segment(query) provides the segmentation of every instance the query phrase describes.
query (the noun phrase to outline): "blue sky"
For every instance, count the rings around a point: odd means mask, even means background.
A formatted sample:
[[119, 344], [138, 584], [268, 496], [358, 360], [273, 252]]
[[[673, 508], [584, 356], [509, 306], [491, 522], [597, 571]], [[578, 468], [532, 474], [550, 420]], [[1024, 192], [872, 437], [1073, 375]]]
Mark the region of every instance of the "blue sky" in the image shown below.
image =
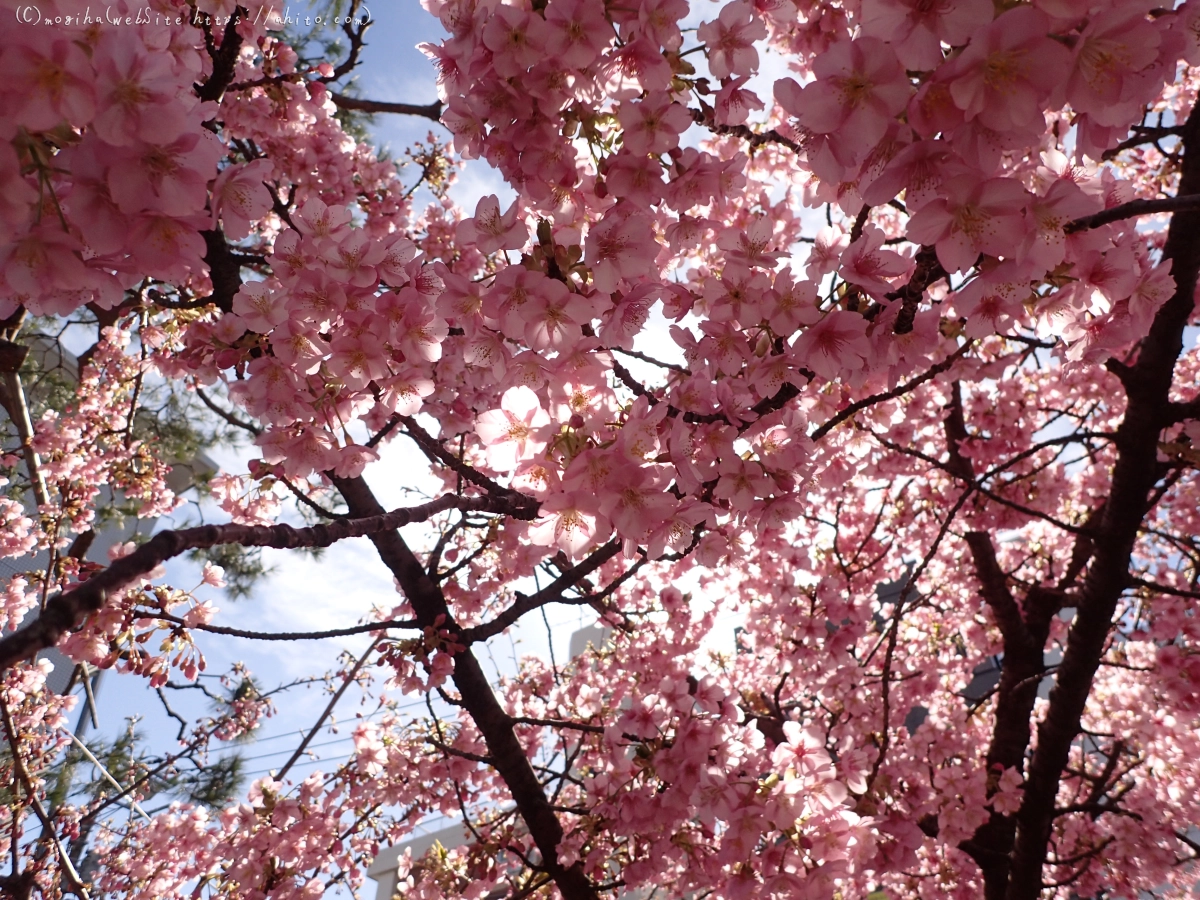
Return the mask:
[[[439, 43], [446, 35], [439, 20], [425, 10], [417, 0], [380, 0], [368, 4], [373, 23], [367, 32], [366, 45], [356, 78], [359, 95], [372, 100], [427, 104], [437, 99], [436, 71], [432, 63], [417, 47], [422, 43]], [[450, 140], [450, 132], [440, 124], [421, 117], [394, 115], [379, 115], [372, 130], [377, 146], [389, 148], [394, 157], [399, 157], [404, 149], [432, 133], [443, 142]], [[513, 195], [498, 174], [482, 161], [470, 161], [461, 172], [451, 195], [471, 214], [479, 197], [493, 193], [505, 198]]]

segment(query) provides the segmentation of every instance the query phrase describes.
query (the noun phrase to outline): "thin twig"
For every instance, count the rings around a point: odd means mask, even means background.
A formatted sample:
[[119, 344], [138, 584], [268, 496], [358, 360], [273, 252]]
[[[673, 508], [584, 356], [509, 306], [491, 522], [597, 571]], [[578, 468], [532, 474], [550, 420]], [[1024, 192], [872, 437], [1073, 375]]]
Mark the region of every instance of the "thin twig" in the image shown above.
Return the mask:
[[90, 900], [90, 896], [64, 847], [58, 837], [52, 822], [41, 803], [36, 793], [22, 757], [15, 727], [6, 701], [0, 698], [0, 711], [8, 740], [14, 767], [28, 797], [29, 802], [43, 827], [43, 837], [51, 842], [59, 856], [61, 865], [75, 893], [84, 900]]
[[317, 640], [376, 632], [395, 628], [416, 629], [420, 627], [415, 620], [396, 619], [365, 623], [358, 625], [316, 632], [261, 632], [230, 627], [205, 624], [188, 625], [183, 618], [162, 611], [141, 609], [135, 609], [132, 614], [140, 618], [155, 618], [195, 630], [211, 633], [257, 640], [276, 641]]
[[[103, 777], [119, 791], [125, 793], [125, 788], [121, 785], [78, 736], [72, 732], [66, 731], [67, 734], [84, 755], [99, 771]], [[147, 820], [151, 818], [132, 796], [129, 801], [132, 808]]]
[[295, 751], [275, 777], [276, 781], [281, 781], [300, 758], [318, 731], [352, 683], [355, 682], [357, 674], [383, 638], [377, 636], [347, 674], [342, 684], [334, 694], [315, 724], [311, 728]]

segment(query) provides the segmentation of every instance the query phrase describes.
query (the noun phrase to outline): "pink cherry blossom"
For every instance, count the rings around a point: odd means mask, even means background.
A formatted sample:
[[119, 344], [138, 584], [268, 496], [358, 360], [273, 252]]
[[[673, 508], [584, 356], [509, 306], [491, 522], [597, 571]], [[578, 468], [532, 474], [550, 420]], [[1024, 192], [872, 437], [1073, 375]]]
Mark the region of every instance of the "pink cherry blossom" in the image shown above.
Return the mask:
[[234, 240], [241, 240], [249, 234], [252, 223], [263, 217], [272, 207], [271, 195], [263, 181], [270, 176], [271, 164], [266, 160], [256, 160], [247, 164], [227, 167], [217, 178], [212, 187], [214, 220], [220, 219], [225, 235]]
[[520, 211], [515, 201], [504, 214], [500, 214], [498, 197], [489, 194], [479, 200], [474, 217], [462, 220], [457, 227], [457, 238], [464, 243], [474, 243], [481, 253], [490, 253], [500, 250], [516, 250], [523, 246], [529, 231], [520, 217]]
[[1000, 131], [1019, 131], [1025, 133], [1043, 130], [1044, 123], [1040, 109], [1041, 102], [1062, 79], [1069, 64], [1068, 50], [1047, 36], [1049, 21], [1043, 13], [1030, 7], [1019, 7], [1004, 13], [974, 37], [964, 52], [945, 66], [941, 78], [947, 82], [950, 95], [968, 120], [981, 116], [990, 128]]
[[886, 40], [894, 46], [898, 57], [907, 70], [932, 70], [943, 62], [941, 43], [954, 47], [964, 45], [975, 31], [991, 22], [994, 9], [984, 0], [935, 0], [931, 2], [919, 0], [864, 0], [862, 14], [862, 30], [865, 35]]
[[786, 111], [797, 118], [802, 126], [818, 134], [838, 133], [843, 139], [851, 138], [864, 156], [867, 148], [884, 134], [890, 119], [903, 109], [912, 92], [902, 67], [889, 46], [874, 38], [863, 38], [856, 41], [838, 44], [814, 60], [813, 71], [818, 80], [801, 89], [793, 79], [783, 79], [775, 83], [775, 98]]
[[538, 431], [549, 424], [550, 420], [535, 392], [524, 386], [517, 386], [505, 392], [499, 409], [480, 414], [476, 423], [476, 431], [488, 449], [489, 466], [498, 471], [511, 471], [523, 460], [531, 458], [543, 444], [538, 435]]
[[593, 62], [612, 40], [602, 10], [590, 5], [584, 0], [553, 0], [547, 6], [545, 11], [546, 31], [546, 50], [553, 58], [561, 60], [564, 65], [572, 68], [583, 69]]
[[754, 42], [766, 37], [767, 30], [765, 25], [755, 14], [753, 7], [742, 0], [736, 0], [723, 6], [717, 19], [702, 23], [697, 30], [697, 38], [707, 46], [709, 69], [714, 77], [721, 79], [731, 76], [750, 76], [758, 68], [759, 58]]
[[10, 120], [34, 131], [51, 129], [63, 121], [82, 126], [91, 121], [96, 111], [95, 91], [87, 58], [83, 50], [65, 33], [58, 32], [52, 41], [42, 42], [32, 38], [29, 28], [18, 28], [0, 58], [0, 76], [6, 86], [3, 107]]
[[893, 251], [882, 249], [885, 239], [883, 231], [874, 225], [866, 224], [861, 237], [850, 244], [842, 256], [838, 274], [847, 281], [863, 289], [870, 295], [880, 298], [892, 288], [892, 283], [885, 279], [893, 279], [906, 274], [912, 267], [911, 260]]
[[910, 220], [908, 232], [912, 239], [924, 244], [935, 245], [939, 261], [949, 271], [964, 271], [972, 266], [980, 253], [1001, 256], [1013, 253], [1022, 241], [1026, 227], [1023, 213], [1028, 193], [1017, 183], [1002, 179], [978, 180], [970, 176], [959, 176], [944, 184], [944, 196], [925, 205]]
[[751, 112], [765, 108], [763, 102], [753, 91], [742, 88], [749, 80], [748, 75], [739, 78], [727, 79], [717, 93], [714, 106], [717, 123], [724, 125], [743, 125], [747, 120]]
[[862, 368], [871, 353], [865, 334], [865, 322], [861, 317], [839, 310], [833, 310], [825, 315], [820, 322], [805, 329], [792, 345], [799, 359], [809, 368], [826, 379], [836, 379], [841, 373]]
[[618, 120], [622, 127], [624, 148], [634, 154], [661, 154], [678, 145], [679, 135], [692, 124], [691, 116], [683, 105], [673, 102], [666, 102], [665, 98], [659, 101], [622, 102], [618, 114]]
[[658, 252], [658, 245], [647, 217], [628, 209], [612, 208], [601, 223], [589, 229], [587, 240], [587, 259], [592, 268], [595, 285], [598, 290], [608, 293], [616, 289], [620, 280], [636, 281], [640, 276], [645, 275]]

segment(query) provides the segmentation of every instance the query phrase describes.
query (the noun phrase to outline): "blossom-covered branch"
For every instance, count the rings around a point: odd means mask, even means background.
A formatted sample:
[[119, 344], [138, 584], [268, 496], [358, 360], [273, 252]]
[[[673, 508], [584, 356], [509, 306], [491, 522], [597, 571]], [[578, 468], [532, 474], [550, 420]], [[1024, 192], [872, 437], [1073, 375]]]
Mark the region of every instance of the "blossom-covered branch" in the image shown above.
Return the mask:
[[467, 498], [449, 495], [419, 506], [300, 528], [285, 524], [271, 525], [213, 525], [159, 532], [139, 547], [87, 580], [51, 598], [39, 616], [32, 623], [0, 639], [0, 671], [55, 645], [64, 634], [77, 626], [87, 615], [99, 611], [110, 597], [125, 589], [164, 563], [188, 551], [226, 544], [284, 549], [326, 547], [346, 538], [373, 535], [425, 520], [449, 509], [510, 514], [519, 517], [529, 517], [528, 507], [515, 508], [510, 500], [485, 497]]

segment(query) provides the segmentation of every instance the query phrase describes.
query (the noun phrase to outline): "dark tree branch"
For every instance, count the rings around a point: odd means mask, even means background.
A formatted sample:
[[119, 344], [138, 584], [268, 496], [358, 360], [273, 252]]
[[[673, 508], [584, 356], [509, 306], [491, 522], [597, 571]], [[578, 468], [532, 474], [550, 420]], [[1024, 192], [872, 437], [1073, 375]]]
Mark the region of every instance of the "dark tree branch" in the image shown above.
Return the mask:
[[405, 427], [406, 431], [431, 460], [438, 460], [467, 481], [484, 489], [492, 496], [505, 498], [515, 507], [522, 508], [527, 513], [521, 517], [532, 519], [536, 517], [539, 504], [536, 500], [502, 485], [467, 464], [446, 450], [439, 441], [431, 436], [411, 417], [402, 416], [398, 419]]
[[1122, 381], [1128, 396], [1126, 410], [1115, 439], [1117, 457], [1112, 471], [1110, 493], [1093, 535], [1094, 553], [1088, 568], [1044, 720], [1039, 724], [1037, 746], [1029, 765], [1021, 807], [1006, 900], [1037, 900], [1042, 890], [1042, 871], [1050, 838], [1059, 784], [1111, 631], [1118, 601], [1131, 580], [1130, 562], [1158, 476], [1157, 455], [1160, 434], [1172, 421], [1170, 394], [1176, 361], [1182, 352], [1184, 330], [1195, 307], [1194, 297], [1200, 265], [1200, 132], [1200, 114], [1192, 112], [1182, 130], [1183, 156], [1178, 197], [1173, 205], [1158, 203], [1141, 211], [1174, 211], [1163, 252], [1163, 263], [1170, 261], [1176, 286], [1175, 294], [1161, 307]]
[[12, 762], [17, 776], [26, 793], [27, 800], [37, 816], [42, 826], [42, 838], [53, 845], [59, 857], [63, 872], [72, 892], [84, 900], [89, 900], [89, 894], [64, 847], [58, 837], [53, 823], [39, 799], [38, 794], [22, 758], [18, 736], [7, 704], [0, 700], [0, 713], [11, 754]]
[[1173, 422], [1181, 422], [1191, 419], [1200, 419], [1200, 397], [1198, 397], [1186, 402], [1173, 402], [1169, 405], [1171, 418]]
[[1188, 194], [1174, 197], [1134, 200], [1067, 223], [1064, 227], [1065, 233], [1074, 233], [1095, 228], [1107, 224], [1124, 219], [1166, 212], [1187, 211], [1200, 210], [1200, 194]]
[[1114, 158], [1125, 150], [1140, 146], [1149, 143], [1157, 143], [1164, 138], [1181, 134], [1182, 126], [1159, 127], [1143, 126], [1135, 126], [1133, 135], [1103, 153], [1101, 158], [1106, 161]]
[[1200, 591], [1188, 590], [1165, 585], [1140, 578], [1134, 577], [1129, 580], [1131, 584], [1144, 588], [1152, 592], [1191, 599], [1200, 599]]
[[436, 122], [440, 122], [440, 116], [443, 106], [439, 100], [426, 105], [379, 101], [350, 97], [330, 90], [329, 96], [338, 107], [342, 109], [371, 113], [383, 113], [409, 115], [424, 117]]
[[[1002, 635], [1005, 662], [995, 691], [996, 701], [992, 735], [987, 754], [987, 766], [1022, 770], [1030, 739], [1030, 718], [1037, 696], [1037, 688], [1044, 674], [1043, 647], [1048, 636], [1050, 616], [1044, 614], [1043, 588], [1029, 590], [1025, 605], [1039, 608], [1039, 615], [1026, 619], [1008, 584], [1008, 577], [999, 564], [995, 545], [990, 534], [976, 530], [965, 535], [982, 596]], [[985, 900], [1002, 900], [1008, 885], [1010, 857], [1016, 833], [1016, 821], [1012, 816], [993, 811], [971, 837], [959, 846], [977, 862], [984, 876]], [[944, 426], [948, 455], [947, 469], [967, 483], [977, 483], [974, 464], [960, 449], [968, 436], [960, 382], [954, 382]], [[995, 792], [995, 785], [989, 785], [989, 796]]]
[[262, 429], [252, 423], [242, 419], [233, 413], [224, 409], [211, 399], [203, 389], [197, 386], [194, 390], [197, 396], [205, 406], [227, 423], [233, 426], [246, 431], [256, 437], [262, 433]]
[[206, 244], [206, 253], [203, 261], [209, 266], [212, 294], [203, 299], [205, 304], [212, 303], [226, 313], [232, 312], [232, 301], [242, 284], [241, 270], [242, 264], [230, 249], [222, 230], [219, 227], [201, 232]]
[[[567, 867], [560, 862], [557, 849], [564, 835], [564, 830], [531, 764], [525, 749], [515, 734], [513, 720], [500, 704], [481, 666], [468, 645], [455, 652], [452, 678], [461, 698], [462, 705], [483, 737], [491, 765], [505, 782], [542, 858], [541, 868], [552, 878], [565, 900], [598, 900], [598, 893], [578, 861]], [[397, 531], [393, 529], [374, 532], [370, 537], [383, 561], [396, 578], [422, 626], [446, 629], [458, 639], [462, 633], [452, 615], [443, 593]], [[344, 479], [335, 477], [333, 481], [344, 497], [351, 515], [359, 517], [376, 517], [383, 509], [363, 478]]]
[[403, 620], [395, 619], [364, 623], [359, 625], [314, 632], [262, 632], [208, 624], [186, 625], [184, 619], [169, 613], [148, 609], [135, 609], [133, 614], [143, 618], [154, 618], [197, 631], [256, 640], [279, 641], [320, 640], [330, 638], [385, 631], [391, 629], [416, 629], [420, 627], [415, 620]]
[[928, 287], [947, 275], [937, 258], [934, 247], [922, 246], [915, 257], [916, 267], [908, 282], [902, 287], [887, 294], [887, 299], [901, 301], [901, 307], [893, 328], [894, 334], [906, 334], [912, 331], [916, 314], [921, 300]]
[[933, 379], [938, 375], [946, 371], [965, 354], [974, 342], [969, 341], [957, 349], [955, 353], [933, 366], [917, 377], [888, 391], [869, 396], [847, 406], [816, 429], [810, 436], [813, 441], [819, 440], [832, 429], [861, 411], [873, 405], [903, 396], [922, 384]]
[[243, 42], [242, 36], [237, 29], [238, 21], [245, 14], [245, 10], [239, 6], [236, 15], [229, 17], [222, 37], [221, 46], [217, 48], [212, 38], [210, 26], [205, 23], [204, 28], [206, 45], [213, 64], [211, 74], [204, 84], [196, 86], [196, 93], [201, 101], [219, 101], [232, 81], [236, 64]]
[[[518, 595], [518, 599], [507, 609], [488, 622], [462, 631], [462, 639], [468, 644], [481, 641], [501, 633], [525, 614], [549, 603], [564, 602], [564, 592], [577, 585], [620, 551], [621, 543], [614, 539], [591, 553], [586, 559], [565, 571], [548, 586], [531, 595]], [[585, 595], [577, 602], [590, 603], [594, 599], [591, 595]]]
[[611, 352], [615, 352], [634, 359], [663, 368], [669, 369], [684, 375], [689, 375], [692, 373], [687, 368], [681, 365], [659, 360], [649, 356], [641, 352], [632, 350], [627, 350], [620, 348], [610, 348]]
[[528, 507], [515, 505], [506, 499], [464, 497], [448, 495], [423, 505], [303, 528], [283, 524], [274, 526], [214, 525], [160, 532], [127, 556], [121, 558], [88, 580], [50, 599], [38, 619], [20, 630], [0, 639], [0, 671], [55, 645], [65, 633], [77, 627], [86, 616], [101, 609], [110, 596], [126, 588], [159, 565], [189, 550], [234, 543], [244, 546], [262, 546], [283, 549], [326, 547], [346, 538], [389, 532], [413, 522], [422, 521], [450, 509], [492, 512], [527, 519], [533, 518]]
[[752, 151], [766, 143], [775, 143], [786, 147], [798, 155], [804, 152], [799, 143], [784, 136], [777, 131], [756, 132], [744, 125], [723, 125], [716, 123], [711, 110], [688, 109], [697, 124], [708, 129], [716, 134], [729, 135], [739, 137], [747, 141]]

